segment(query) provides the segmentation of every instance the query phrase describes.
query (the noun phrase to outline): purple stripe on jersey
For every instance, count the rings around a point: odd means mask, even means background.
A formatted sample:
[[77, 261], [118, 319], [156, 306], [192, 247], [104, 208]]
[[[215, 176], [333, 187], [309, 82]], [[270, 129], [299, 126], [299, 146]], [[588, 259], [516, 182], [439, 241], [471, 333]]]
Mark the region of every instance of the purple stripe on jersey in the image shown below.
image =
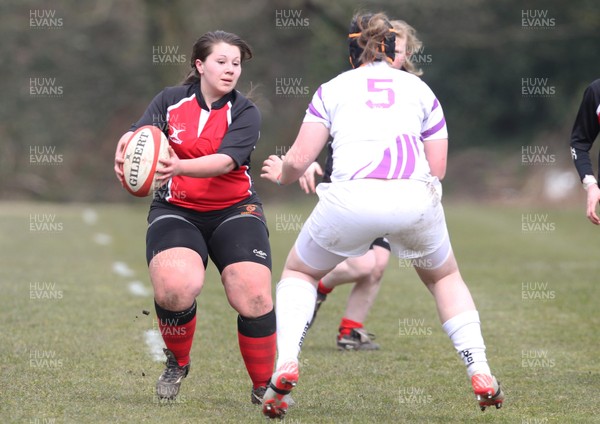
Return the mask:
[[422, 139], [425, 139], [432, 135], [436, 133], [446, 125], [446, 123], [445, 118], [441, 118], [443, 119], [437, 124], [422, 133], [421, 134]]
[[[314, 115], [322, 119], [326, 120], [326, 118], [321, 115], [316, 109], [311, 102], [309, 105], [309, 111]], [[324, 105], [322, 97], [322, 86], [319, 86], [318, 90], [317, 91], [317, 95], [324, 109]]]
[[325, 120], [325, 119], [315, 108], [311, 101], [308, 108], [309, 112], [317, 117]]
[[439, 102], [436, 97], [434, 100], [433, 106], [431, 110], [432, 111], [433, 111], [439, 106]]
[[[406, 156], [403, 160], [404, 166], [404, 170], [402, 174], [401, 179], [408, 179], [414, 173], [416, 161], [415, 156], [415, 151], [408, 135], [404, 134], [403, 137], [405, 142], [404, 144], [406, 148]], [[397, 141], [398, 145], [401, 142], [400, 137], [397, 137]], [[413, 143], [414, 141], [414, 135], [413, 137]]]
[[[416, 157], [419, 153], [419, 151], [416, 137], [404, 134], [401, 139], [400, 135], [396, 139], [397, 160], [393, 174], [389, 176], [392, 165], [391, 149], [386, 148], [382, 159], [375, 169], [362, 178], [385, 179], [407, 179], [411, 177], [414, 172], [416, 165]], [[359, 173], [372, 164], [372, 162], [362, 168], [352, 175], [351, 179], [354, 179]]]
[[397, 179], [400, 174], [400, 172], [404, 166], [404, 162], [403, 159], [405, 156], [405, 154], [403, 150], [403, 144], [399, 136], [396, 138], [397, 160], [396, 166], [394, 172], [391, 177], [393, 179]]
[[384, 157], [376, 168], [370, 173], [363, 178], [387, 179], [391, 164], [391, 153], [389, 148], [384, 151]]

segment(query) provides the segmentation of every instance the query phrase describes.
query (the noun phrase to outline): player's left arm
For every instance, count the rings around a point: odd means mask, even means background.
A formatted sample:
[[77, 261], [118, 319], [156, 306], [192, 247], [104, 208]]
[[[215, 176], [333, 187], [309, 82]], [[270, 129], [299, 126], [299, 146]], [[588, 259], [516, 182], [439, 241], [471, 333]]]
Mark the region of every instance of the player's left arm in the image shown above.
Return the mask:
[[442, 106], [435, 95], [425, 83], [421, 82], [423, 101], [422, 106], [425, 113], [421, 129], [421, 137], [423, 141], [425, 155], [429, 165], [431, 175], [438, 178], [440, 181], [445, 177], [447, 164], [448, 142], [448, 132], [445, 118]]
[[169, 159], [159, 161], [162, 167], [157, 170], [157, 181], [162, 182], [168, 180], [174, 176], [179, 175], [200, 178], [207, 178], [222, 175], [228, 173], [236, 167], [235, 163], [229, 155], [217, 153], [192, 159], [180, 159], [169, 145]]

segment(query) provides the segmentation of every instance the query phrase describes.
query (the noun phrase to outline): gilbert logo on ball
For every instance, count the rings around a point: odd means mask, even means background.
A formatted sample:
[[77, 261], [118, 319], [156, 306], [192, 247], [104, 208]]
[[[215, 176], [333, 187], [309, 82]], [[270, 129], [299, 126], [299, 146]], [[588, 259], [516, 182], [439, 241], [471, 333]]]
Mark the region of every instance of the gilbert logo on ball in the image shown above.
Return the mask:
[[153, 191], [159, 188], [158, 183], [155, 181], [156, 171], [160, 159], [169, 158], [168, 147], [168, 140], [162, 131], [155, 126], [147, 125], [136, 130], [126, 144], [124, 150], [124, 162], [123, 166], [124, 178], [124, 186], [127, 191], [133, 195], [139, 197], [144, 197], [153, 193]]

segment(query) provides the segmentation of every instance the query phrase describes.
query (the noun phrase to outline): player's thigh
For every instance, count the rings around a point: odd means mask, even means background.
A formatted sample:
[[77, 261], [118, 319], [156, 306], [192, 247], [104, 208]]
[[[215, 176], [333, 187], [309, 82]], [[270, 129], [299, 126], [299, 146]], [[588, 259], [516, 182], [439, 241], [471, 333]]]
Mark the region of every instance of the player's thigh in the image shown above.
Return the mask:
[[251, 317], [261, 315], [268, 312], [272, 309], [271, 289], [271, 252], [267, 229], [264, 223], [260, 220], [251, 216], [242, 216], [224, 221], [213, 233], [208, 245], [211, 258], [219, 270], [226, 294], [231, 305], [242, 315]]
[[267, 227], [263, 221], [250, 215], [236, 216], [221, 223], [214, 231], [208, 243], [208, 249], [210, 257], [217, 267], [220, 273], [229, 265], [241, 262], [251, 262], [262, 265], [270, 270], [272, 265], [271, 251]]
[[347, 259], [346, 257], [331, 252], [320, 246], [311, 236], [307, 229], [303, 227], [298, 237], [287, 258], [281, 278], [295, 277], [304, 279], [308, 278], [313, 284], [333, 269], [340, 263]]
[[187, 304], [198, 296], [203, 286], [205, 271], [202, 259], [198, 253], [186, 247], [175, 247], [160, 251], [150, 260], [149, 271], [154, 290], [156, 300], [162, 299], [172, 303], [179, 303], [178, 299]]
[[184, 218], [174, 215], [162, 215], [152, 219], [147, 230], [146, 241], [146, 254], [151, 278], [157, 300], [183, 294], [188, 297], [194, 297], [199, 294], [203, 284], [206, 264], [208, 256], [208, 250], [201, 233], [196, 227]]
[[245, 317], [252, 318], [258, 317], [267, 313], [273, 309], [273, 303], [271, 293], [271, 272], [266, 266], [253, 262], [238, 262], [226, 266], [221, 275], [222, 281], [228, 301], [233, 308], [241, 315]]

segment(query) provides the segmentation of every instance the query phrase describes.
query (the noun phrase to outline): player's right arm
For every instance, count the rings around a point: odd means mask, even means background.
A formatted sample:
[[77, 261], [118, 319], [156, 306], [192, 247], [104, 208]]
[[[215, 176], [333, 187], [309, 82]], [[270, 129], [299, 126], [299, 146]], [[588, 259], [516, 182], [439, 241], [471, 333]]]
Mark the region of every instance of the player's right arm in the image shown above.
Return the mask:
[[329, 129], [323, 124], [316, 122], [304, 122], [301, 126], [296, 139], [284, 158], [281, 170], [282, 172], [280, 182], [282, 184], [288, 184], [302, 177], [311, 163], [313, 163], [326, 144], [329, 137]]
[[278, 184], [288, 184], [297, 180], [303, 177], [309, 168], [316, 160], [319, 154], [325, 146], [329, 138], [329, 129], [331, 125], [329, 115], [323, 101], [323, 84], [314, 94], [306, 112], [304, 119], [296, 138], [293, 144], [283, 159], [281, 166], [273, 167], [273, 161], [266, 163], [263, 167], [263, 172], [262, 177], [269, 179], [269, 174], [274, 172], [279, 169], [280, 173], [279, 178], [275, 178]]
[[164, 90], [155, 96], [144, 112], [140, 119], [130, 127], [129, 131], [122, 135], [118, 142], [115, 153], [114, 171], [121, 184], [124, 184], [123, 164], [124, 162], [123, 152], [126, 144], [135, 130], [145, 125], [154, 125], [159, 127], [164, 133], [166, 126], [165, 118], [166, 114], [162, 111], [167, 109], [164, 98]]

